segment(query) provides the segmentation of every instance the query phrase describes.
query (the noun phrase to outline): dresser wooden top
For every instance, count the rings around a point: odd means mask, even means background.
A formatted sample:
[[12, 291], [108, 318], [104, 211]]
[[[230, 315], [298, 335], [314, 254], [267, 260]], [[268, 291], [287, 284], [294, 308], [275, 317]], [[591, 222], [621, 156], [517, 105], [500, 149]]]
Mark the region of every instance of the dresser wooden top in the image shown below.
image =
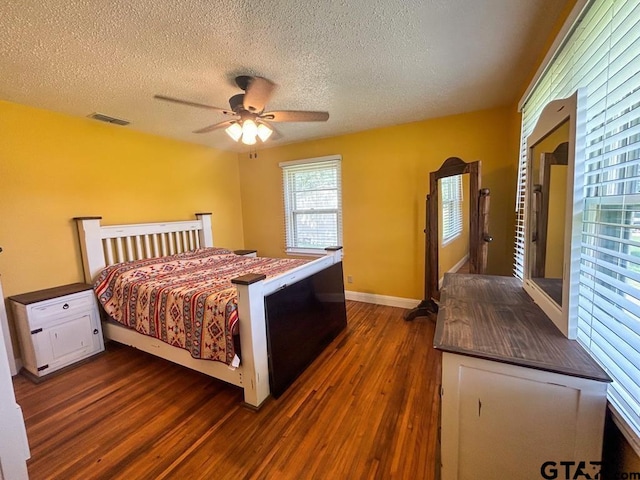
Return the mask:
[[9, 297], [9, 299], [15, 302], [26, 305], [34, 303], [64, 296], [92, 289], [92, 285], [81, 283], [75, 283], [62, 286], [16, 295]]
[[434, 342], [435, 348], [445, 351], [568, 375], [606, 382], [612, 381], [607, 374], [575, 340], [568, 340], [526, 293], [518, 279], [511, 277], [465, 274], [446, 274], [443, 285]]

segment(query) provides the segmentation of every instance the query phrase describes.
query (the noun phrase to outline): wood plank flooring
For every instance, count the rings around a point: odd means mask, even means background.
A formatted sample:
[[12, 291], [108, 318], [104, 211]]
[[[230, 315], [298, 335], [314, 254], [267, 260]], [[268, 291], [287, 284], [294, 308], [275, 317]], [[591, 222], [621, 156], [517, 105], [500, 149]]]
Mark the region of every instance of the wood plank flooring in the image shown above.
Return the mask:
[[242, 390], [135, 350], [111, 343], [103, 355], [37, 385], [19, 375], [14, 380], [17, 399], [23, 410], [32, 456], [28, 463], [30, 479], [360, 479], [434, 479], [437, 440], [441, 354], [433, 348], [434, 319], [420, 318], [405, 323], [402, 309], [348, 301], [348, 327], [279, 399], [269, 399], [258, 413], [241, 407]]

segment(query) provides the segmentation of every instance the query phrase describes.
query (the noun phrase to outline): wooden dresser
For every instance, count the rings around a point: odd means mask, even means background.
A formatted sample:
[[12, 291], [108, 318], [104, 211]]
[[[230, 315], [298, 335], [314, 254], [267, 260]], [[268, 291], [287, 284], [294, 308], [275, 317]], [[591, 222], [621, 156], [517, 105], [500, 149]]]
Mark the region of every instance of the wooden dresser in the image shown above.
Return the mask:
[[599, 470], [606, 403], [606, 391], [610, 378], [578, 343], [565, 337], [523, 290], [521, 282], [513, 277], [456, 274], [445, 276], [433, 346], [442, 351], [441, 475], [444, 480], [488, 479], [505, 478], [511, 479], [551, 478], [554, 470], [571, 473], [570, 479], [580, 468], [594, 477]]

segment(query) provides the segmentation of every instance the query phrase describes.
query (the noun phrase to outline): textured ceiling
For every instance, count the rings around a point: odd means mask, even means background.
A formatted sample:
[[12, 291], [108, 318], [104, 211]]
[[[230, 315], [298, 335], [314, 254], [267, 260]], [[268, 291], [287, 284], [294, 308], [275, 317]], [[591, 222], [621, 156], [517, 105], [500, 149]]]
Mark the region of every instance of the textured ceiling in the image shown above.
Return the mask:
[[227, 119], [222, 113], [153, 100], [156, 93], [227, 108], [229, 96], [240, 92], [232, 79], [240, 74], [265, 76], [279, 85], [266, 110], [329, 110], [331, 119], [325, 123], [277, 123], [281, 138], [269, 144], [289, 143], [504, 105], [517, 99], [566, 0], [152, 0], [3, 0], [0, 4], [0, 99], [78, 116], [97, 112], [131, 121], [129, 128], [228, 150], [239, 148], [221, 131], [196, 135], [190, 131]]

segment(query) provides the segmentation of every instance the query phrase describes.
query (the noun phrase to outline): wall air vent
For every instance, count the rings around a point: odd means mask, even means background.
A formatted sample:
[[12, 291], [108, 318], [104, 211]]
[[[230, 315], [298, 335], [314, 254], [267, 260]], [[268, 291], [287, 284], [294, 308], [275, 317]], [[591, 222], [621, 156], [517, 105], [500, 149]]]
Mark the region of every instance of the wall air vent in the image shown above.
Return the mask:
[[97, 113], [93, 113], [87, 116], [90, 118], [101, 121], [118, 125], [125, 126], [130, 124], [130, 122], [128, 121], [112, 117], [103, 114]]

